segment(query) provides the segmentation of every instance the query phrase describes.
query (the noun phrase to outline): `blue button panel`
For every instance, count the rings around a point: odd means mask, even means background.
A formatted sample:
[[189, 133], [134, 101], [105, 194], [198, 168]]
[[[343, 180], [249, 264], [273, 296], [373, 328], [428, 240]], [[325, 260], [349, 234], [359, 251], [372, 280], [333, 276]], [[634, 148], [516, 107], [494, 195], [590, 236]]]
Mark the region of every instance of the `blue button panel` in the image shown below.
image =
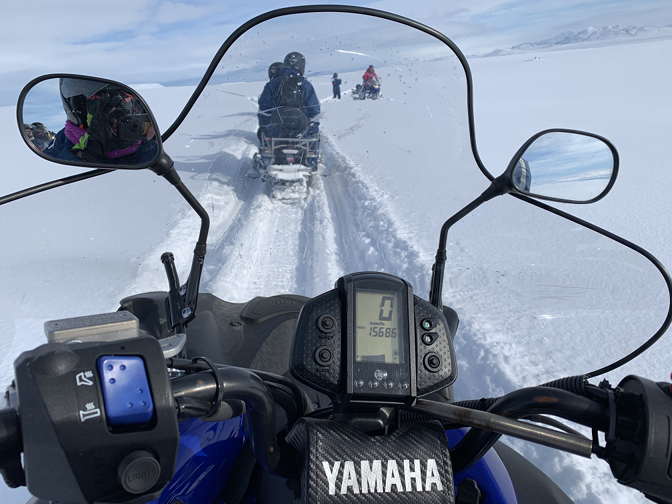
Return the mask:
[[152, 419], [154, 409], [145, 367], [143, 360], [136, 356], [103, 356], [98, 359], [97, 364], [102, 386], [103, 395], [108, 425], [126, 425], [143, 424]]

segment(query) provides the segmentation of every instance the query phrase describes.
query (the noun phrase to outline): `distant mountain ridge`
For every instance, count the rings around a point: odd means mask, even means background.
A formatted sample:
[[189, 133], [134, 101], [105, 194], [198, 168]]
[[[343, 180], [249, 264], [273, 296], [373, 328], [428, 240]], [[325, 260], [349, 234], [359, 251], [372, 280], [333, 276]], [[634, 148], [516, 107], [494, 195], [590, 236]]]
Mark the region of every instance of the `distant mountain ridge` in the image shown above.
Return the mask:
[[579, 32], [569, 31], [561, 33], [551, 38], [536, 42], [527, 42], [513, 46], [508, 49], [497, 49], [489, 53], [469, 55], [473, 57], [487, 57], [523, 53], [545, 49], [556, 48], [573, 44], [597, 43], [601, 45], [610, 45], [610, 43], [619, 43], [672, 38], [672, 26], [657, 27], [629, 26], [615, 25], [613, 26], [605, 26], [600, 29], [591, 26]]

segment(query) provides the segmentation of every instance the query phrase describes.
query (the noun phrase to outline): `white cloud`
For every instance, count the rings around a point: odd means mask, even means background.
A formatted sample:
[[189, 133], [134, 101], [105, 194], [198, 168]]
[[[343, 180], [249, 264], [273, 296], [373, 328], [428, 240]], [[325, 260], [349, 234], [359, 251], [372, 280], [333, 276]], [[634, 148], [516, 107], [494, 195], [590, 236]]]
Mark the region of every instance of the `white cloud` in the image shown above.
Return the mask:
[[[131, 82], [172, 82], [198, 79], [223, 41], [241, 23], [265, 11], [286, 5], [268, 0], [241, 3], [230, 0], [179, 1], [147, 0], [91, 1], [84, 4], [74, 0], [64, 0], [60, 2], [46, 2], [30, 8], [15, 2], [3, 6], [3, 28], [0, 32], [0, 106], [13, 103], [22, 85], [38, 75], [50, 72], [86, 73]], [[456, 0], [449, 3], [436, 0], [378, 0], [365, 5], [406, 16], [439, 30], [457, 43], [465, 53], [484, 52], [554, 36], [564, 29], [585, 29], [588, 25], [625, 24], [636, 22], [641, 25], [672, 24], [672, 6], [657, 0], [649, 0], [635, 5], [618, 0], [582, 3], [578, 0], [505, 1], [497, 0]]]

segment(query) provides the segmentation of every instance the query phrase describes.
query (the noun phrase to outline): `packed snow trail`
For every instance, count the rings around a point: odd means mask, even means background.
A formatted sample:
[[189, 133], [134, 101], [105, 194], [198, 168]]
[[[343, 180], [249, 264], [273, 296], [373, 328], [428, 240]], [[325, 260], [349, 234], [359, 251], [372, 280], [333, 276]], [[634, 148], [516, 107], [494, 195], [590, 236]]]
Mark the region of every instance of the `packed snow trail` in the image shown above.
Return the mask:
[[[402, 277], [408, 271], [418, 278], [424, 277], [429, 266], [416, 259], [418, 255], [407, 241], [396, 234], [397, 226], [383, 209], [375, 205], [371, 196], [381, 191], [363, 181], [358, 174], [362, 167], [351, 162], [328, 137], [321, 143], [325, 161], [319, 172], [310, 178], [306, 199], [287, 202], [270, 199], [270, 183], [247, 176], [251, 169], [256, 143], [247, 132], [239, 131], [227, 134], [227, 151], [207, 158], [207, 168], [203, 158], [186, 163], [177, 163], [178, 169], [194, 171], [194, 163], [200, 167], [188, 183], [198, 188], [197, 196], [210, 215], [211, 225], [201, 290], [213, 293], [229, 301], [241, 302], [258, 295], [268, 296], [283, 293], [294, 293], [313, 296], [332, 288], [335, 280], [346, 273], [357, 271], [387, 271]], [[150, 253], [132, 291], [164, 288], [155, 282], [162, 269], [150, 258], [170, 249], [175, 254], [178, 267], [185, 269], [190, 262], [192, 244], [187, 237], [193, 236], [198, 225], [198, 220], [189, 209], [176, 216], [167, 240]], [[212, 142], [211, 137], [198, 139]]]

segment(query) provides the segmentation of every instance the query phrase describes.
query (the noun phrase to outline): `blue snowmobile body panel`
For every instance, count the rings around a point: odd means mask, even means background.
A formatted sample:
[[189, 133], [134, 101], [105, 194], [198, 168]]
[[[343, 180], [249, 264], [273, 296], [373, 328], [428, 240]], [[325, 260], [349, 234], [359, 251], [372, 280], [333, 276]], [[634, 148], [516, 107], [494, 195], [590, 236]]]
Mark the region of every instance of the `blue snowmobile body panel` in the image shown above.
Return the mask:
[[188, 504], [211, 504], [219, 497], [229, 478], [232, 470], [247, 439], [244, 428], [244, 416], [239, 416], [223, 422], [205, 422], [195, 419], [180, 423], [180, 442], [174, 477], [163, 492], [159, 499], [152, 501], [152, 504], [167, 504], [178, 501]]
[[[468, 478], [476, 481], [480, 489], [487, 495], [484, 504], [518, 504], [516, 493], [511, 479], [504, 464], [498, 455], [492, 448], [477, 462], [468, 469], [454, 475], [454, 486], [457, 489], [461, 482]], [[447, 436], [451, 447], [459, 443], [469, 429], [464, 428], [446, 431]]]

